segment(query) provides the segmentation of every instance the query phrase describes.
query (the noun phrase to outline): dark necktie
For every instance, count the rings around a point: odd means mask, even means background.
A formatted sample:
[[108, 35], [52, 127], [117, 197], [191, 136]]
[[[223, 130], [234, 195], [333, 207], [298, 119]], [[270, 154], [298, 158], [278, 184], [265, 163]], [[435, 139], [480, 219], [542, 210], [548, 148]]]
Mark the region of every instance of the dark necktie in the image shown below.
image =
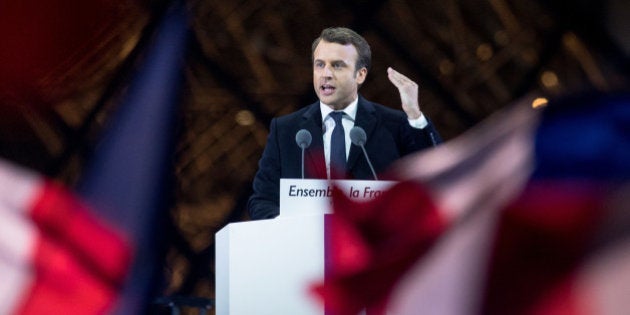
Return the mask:
[[330, 162], [330, 168], [331, 178], [336, 179], [341, 179], [345, 178], [346, 168], [346, 155], [345, 134], [342, 122], [342, 118], [345, 113], [340, 111], [338, 112], [331, 112], [329, 115], [335, 120], [335, 126], [332, 132], [331, 139]]

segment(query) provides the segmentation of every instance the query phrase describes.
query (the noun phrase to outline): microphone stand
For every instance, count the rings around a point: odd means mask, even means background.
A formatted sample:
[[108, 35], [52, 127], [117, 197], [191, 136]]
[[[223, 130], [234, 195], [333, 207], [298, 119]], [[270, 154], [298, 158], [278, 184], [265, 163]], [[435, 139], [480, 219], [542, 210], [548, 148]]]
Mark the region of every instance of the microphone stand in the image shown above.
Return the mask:
[[360, 146], [363, 151], [369, 166], [373, 175], [375, 180], [378, 180], [378, 178], [371, 162], [369, 158], [368, 157], [367, 152], [364, 145], [362, 143]]

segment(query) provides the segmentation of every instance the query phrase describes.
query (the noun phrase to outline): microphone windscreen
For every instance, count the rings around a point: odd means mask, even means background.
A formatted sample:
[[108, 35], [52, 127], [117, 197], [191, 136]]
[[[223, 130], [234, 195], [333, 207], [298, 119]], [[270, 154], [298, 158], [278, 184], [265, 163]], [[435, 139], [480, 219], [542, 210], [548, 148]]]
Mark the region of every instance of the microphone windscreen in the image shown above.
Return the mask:
[[366, 133], [363, 128], [362, 128], [358, 126], [354, 126], [350, 131], [350, 138], [353, 144], [360, 146], [364, 145], [366, 143], [367, 137]]
[[309, 131], [305, 129], [300, 129], [296, 134], [296, 142], [299, 147], [303, 149], [308, 148], [310, 145], [312, 140], [312, 136], [310, 132]]

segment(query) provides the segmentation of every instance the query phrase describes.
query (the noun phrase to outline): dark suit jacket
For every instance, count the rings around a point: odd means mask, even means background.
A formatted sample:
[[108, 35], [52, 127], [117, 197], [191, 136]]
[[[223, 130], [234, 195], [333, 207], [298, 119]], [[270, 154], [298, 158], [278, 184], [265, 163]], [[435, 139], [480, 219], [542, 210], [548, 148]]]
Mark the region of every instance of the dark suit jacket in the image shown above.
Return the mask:
[[[253, 183], [253, 193], [248, 202], [248, 208], [251, 219], [273, 218], [279, 214], [279, 186], [280, 178], [301, 178], [301, 150], [296, 143], [295, 136], [300, 129], [309, 130], [312, 136], [312, 143], [305, 151], [305, 178], [327, 178], [323, 146], [323, 130], [321, 112], [317, 102], [290, 114], [272, 119], [266, 146], [259, 162], [259, 168]], [[366, 100], [359, 96], [355, 125], [363, 128], [367, 135], [366, 150], [376, 172], [381, 173], [387, 169], [392, 162], [407, 154], [431, 147], [441, 142], [441, 138], [430, 121], [424, 129], [411, 128], [405, 113], [400, 110], [395, 110]], [[361, 148], [352, 144], [347, 163], [347, 167], [350, 179], [374, 179]]]

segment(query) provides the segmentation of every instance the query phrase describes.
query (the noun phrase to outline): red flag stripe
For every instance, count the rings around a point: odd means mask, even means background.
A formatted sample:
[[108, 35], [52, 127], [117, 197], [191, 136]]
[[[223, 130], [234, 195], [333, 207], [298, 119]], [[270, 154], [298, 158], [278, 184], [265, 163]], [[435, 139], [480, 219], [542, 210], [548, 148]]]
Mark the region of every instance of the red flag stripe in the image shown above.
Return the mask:
[[22, 303], [15, 313], [22, 315], [54, 313], [55, 314], [103, 314], [113, 303], [117, 297], [120, 287], [104, 281], [101, 276], [93, 272], [81, 259], [77, 259], [75, 252], [54, 240], [43, 238], [39, 238], [34, 251], [34, 256], [31, 262], [35, 275], [30, 287], [22, 298]]
[[587, 181], [565, 180], [537, 180], [530, 183], [518, 198], [503, 209], [498, 225], [499, 229], [493, 244], [493, 250], [487, 268], [489, 272], [485, 289], [482, 314], [555, 314], [556, 309], [570, 310], [575, 307], [569, 298], [573, 296], [574, 279], [573, 274], [588, 253], [588, 249], [604, 215], [603, 206], [604, 195], [603, 185]]
[[131, 259], [130, 255], [131, 249], [127, 242], [122, 240], [122, 234], [116, 232], [110, 227], [103, 224], [83, 205], [74, 197], [61, 187], [51, 182], [46, 182], [31, 206], [31, 216], [33, 220], [44, 233], [46, 238], [52, 238], [74, 252], [75, 259], [81, 259], [85, 266], [89, 266], [106, 281], [115, 284], [121, 284]]
[[52, 183], [33, 173], [0, 161], [0, 214], [2, 218], [0, 225], [0, 291], [4, 303], [0, 303], [0, 314], [40, 314], [44, 313], [63, 314], [102, 314], [113, 304], [125, 278], [130, 261], [131, 248], [118, 234], [99, 220], [73, 195], [59, 185]]

